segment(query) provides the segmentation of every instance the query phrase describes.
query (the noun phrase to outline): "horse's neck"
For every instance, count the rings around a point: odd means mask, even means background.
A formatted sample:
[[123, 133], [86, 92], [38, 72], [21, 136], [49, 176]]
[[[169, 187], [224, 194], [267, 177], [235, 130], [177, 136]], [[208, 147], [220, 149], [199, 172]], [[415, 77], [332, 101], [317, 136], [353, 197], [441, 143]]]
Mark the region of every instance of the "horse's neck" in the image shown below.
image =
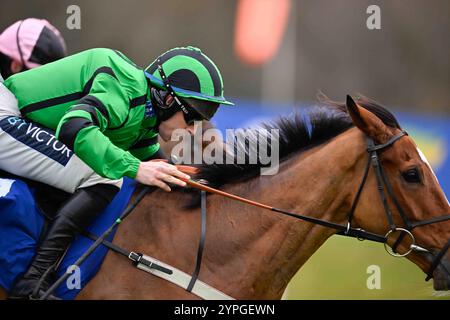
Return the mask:
[[[236, 270], [231, 275], [235, 283], [240, 283], [243, 289], [241, 298], [254, 298], [271, 299], [281, 297], [288, 283], [298, 270], [309, 258], [335, 231], [308, 222], [304, 222], [272, 212], [224, 199], [216, 199], [211, 202], [212, 213], [218, 220], [216, 228], [221, 229], [228, 236], [222, 240], [221, 258], [225, 269]], [[246, 185], [234, 186], [226, 190], [269, 205], [326, 220], [343, 223], [348, 212], [351, 183], [347, 170], [355, 165], [347, 159], [341, 166], [336, 164], [340, 152], [346, 152], [338, 149], [331, 143], [306, 152], [301, 155], [301, 159], [295, 158], [283, 164], [278, 175], [255, 180]], [[337, 137], [335, 143], [345, 145], [345, 137]], [[227, 264], [234, 265], [230, 269]], [[228, 250], [224, 250], [226, 245]]]
[[[200, 279], [236, 298], [245, 299], [273, 299], [280, 298], [288, 283], [298, 270], [309, 258], [335, 231], [268, 211], [217, 196], [209, 196], [208, 202], [207, 239]], [[345, 185], [350, 182], [347, 171], [354, 165], [344, 151], [335, 145], [348, 146], [349, 142], [341, 135], [332, 143], [310, 150], [282, 164], [278, 175], [258, 178], [247, 183], [228, 186], [224, 190], [280, 208], [323, 219], [342, 223], [349, 206], [349, 194]], [[140, 221], [136, 214], [133, 231], [143, 252], [154, 253], [154, 257], [190, 273], [195, 265], [196, 250], [200, 233], [200, 217], [198, 209], [190, 211], [180, 210], [179, 204], [186, 200], [178, 198], [169, 210], [166, 203], [173, 203], [175, 195], [159, 192], [153, 197], [149, 197], [141, 209], [148, 209], [148, 215], [139, 215], [146, 221]], [[336, 159], [348, 157], [343, 164], [336, 165]]]

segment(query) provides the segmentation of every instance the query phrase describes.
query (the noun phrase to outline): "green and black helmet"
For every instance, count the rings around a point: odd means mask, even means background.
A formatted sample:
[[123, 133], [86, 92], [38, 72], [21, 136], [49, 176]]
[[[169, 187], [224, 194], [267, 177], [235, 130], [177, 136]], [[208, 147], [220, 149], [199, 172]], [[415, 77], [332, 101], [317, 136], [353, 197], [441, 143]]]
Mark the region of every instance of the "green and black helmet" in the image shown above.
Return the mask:
[[226, 100], [223, 95], [223, 81], [219, 70], [212, 60], [207, 57], [200, 49], [190, 46], [186, 47], [180, 47], [169, 50], [161, 55], [146, 68], [146, 75], [150, 82], [151, 86], [167, 92], [174, 99], [169, 99], [175, 102], [185, 114], [185, 119], [191, 108], [204, 119], [209, 120], [213, 116], [220, 104], [231, 105], [235, 105]]

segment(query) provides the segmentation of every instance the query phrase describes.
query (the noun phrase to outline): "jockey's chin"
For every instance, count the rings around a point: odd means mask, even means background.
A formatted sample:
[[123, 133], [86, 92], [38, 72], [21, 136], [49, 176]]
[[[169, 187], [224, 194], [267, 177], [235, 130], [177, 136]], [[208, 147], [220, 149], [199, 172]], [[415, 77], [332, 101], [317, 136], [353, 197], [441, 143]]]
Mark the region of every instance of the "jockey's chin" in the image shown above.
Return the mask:
[[193, 134], [194, 130], [194, 126], [192, 125], [188, 125], [186, 122], [182, 111], [178, 111], [180, 112], [176, 112], [173, 116], [166, 120], [161, 122], [159, 126], [159, 134], [163, 141], [166, 142], [171, 141], [172, 133], [177, 129], [183, 129], [187, 130], [191, 134]]

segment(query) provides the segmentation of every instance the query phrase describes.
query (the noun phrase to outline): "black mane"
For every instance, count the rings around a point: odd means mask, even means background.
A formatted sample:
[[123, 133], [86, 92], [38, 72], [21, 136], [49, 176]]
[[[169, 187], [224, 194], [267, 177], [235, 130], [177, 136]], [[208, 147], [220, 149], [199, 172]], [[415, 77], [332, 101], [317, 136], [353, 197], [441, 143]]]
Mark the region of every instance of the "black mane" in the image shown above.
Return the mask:
[[[329, 100], [325, 95], [321, 94], [319, 97], [320, 105], [310, 108], [304, 112], [296, 112], [290, 116], [283, 116], [272, 122], [262, 124], [260, 128], [271, 129], [279, 129], [279, 159], [280, 163], [284, 161], [294, 154], [322, 144], [354, 126], [350, 117], [347, 112], [345, 103], [340, 103]], [[255, 164], [249, 164], [247, 160], [246, 164], [203, 164], [198, 166], [200, 172], [194, 177], [197, 179], [203, 179], [207, 181], [210, 186], [219, 187], [225, 184], [244, 181], [252, 178], [260, 174], [260, 169], [265, 166], [259, 162]], [[360, 95], [355, 101], [361, 106], [375, 114], [388, 126], [395, 128], [400, 128], [395, 116], [382, 106], [374, 101]], [[245, 145], [234, 145], [234, 152], [245, 150], [246, 160], [249, 157], [248, 147], [248, 142], [254, 138], [250, 137]]]

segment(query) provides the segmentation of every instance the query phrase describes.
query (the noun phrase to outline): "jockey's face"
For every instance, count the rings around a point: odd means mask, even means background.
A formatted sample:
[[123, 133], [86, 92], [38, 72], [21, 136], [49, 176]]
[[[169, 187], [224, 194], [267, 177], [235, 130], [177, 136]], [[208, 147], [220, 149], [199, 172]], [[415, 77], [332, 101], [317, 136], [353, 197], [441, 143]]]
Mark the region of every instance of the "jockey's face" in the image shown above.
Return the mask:
[[187, 124], [184, 116], [182, 111], [177, 111], [173, 116], [166, 120], [161, 122], [159, 126], [159, 134], [161, 137], [165, 142], [170, 141], [171, 139], [172, 134], [175, 129], [183, 129], [188, 130], [190, 134], [194, 134], [194, 126], [193, 124], [189, 125]]

